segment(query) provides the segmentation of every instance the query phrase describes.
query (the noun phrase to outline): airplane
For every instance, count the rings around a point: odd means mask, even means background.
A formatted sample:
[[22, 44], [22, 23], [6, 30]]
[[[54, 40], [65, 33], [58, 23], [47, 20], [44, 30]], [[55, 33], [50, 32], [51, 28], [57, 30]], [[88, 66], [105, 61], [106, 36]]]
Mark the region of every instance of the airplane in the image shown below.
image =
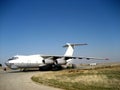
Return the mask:
[[39, 70], [44, 69], [43, 67], [46, 67], [48, 69], [57, 70], [61, 69], [62, 64], [63, 65], [67, 65], [71, 60], [76, 59], [84, 59], [89, 60], [91, 59], [108, 60], [108, 58], [102, 58], [86, 57], [79, 57], [79, 56], [77, 57], [73, 56], [74, 48], [76, 46], [78, 46], [89, 45], [85, 43], [83, 44], [77, 44], [65, 43], [67, 44], [62, 47], [68, 48], [67, 49], [64, 55], [39, 55], [41, 54], [33, 55], [29, 55], [27, 56], [23, 55], [19, 55], [13, 56], [11, 59], [10, 57], [6, 63], [5, 61], [6, 66], [7, 66], [11, 69], [16, 70], [14, 69], [19, 69], [23, 70], [21, 69], [25, 70], [27, 68], [39, 68]]

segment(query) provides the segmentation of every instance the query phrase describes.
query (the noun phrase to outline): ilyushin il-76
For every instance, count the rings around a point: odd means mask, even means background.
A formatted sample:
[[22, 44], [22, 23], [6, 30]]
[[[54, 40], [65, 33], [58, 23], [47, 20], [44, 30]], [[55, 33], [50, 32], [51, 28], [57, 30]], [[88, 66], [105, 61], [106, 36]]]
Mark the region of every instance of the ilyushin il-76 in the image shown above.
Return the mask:
[[39, 54], [35, 55], [26, 55], [28, 56], [22, 55], [18, 55], [14, 56], [11, 58], [9, 58], [7, 62], [4, 63], [10, 68], [14, 70], [17, 69], [23, 69], [23, 70], [27, 68], [39, 68], [41, 71], [41, 68], [46, 66], [47, 67], [50, 69], [55, 70], [56, 70], [60, 69], [62, 65], [66, 65], [72, 60], [77, 59], [82, 60], [80, 59], [92, 60], [90, 59], [101, 60], [108, 60], [108, 58], [99, 58], [91, 57], [87, 57], [73, 56], [74, 48], [76, 46], [88, 45], [86, 43], [82, 44], [75, 44], [68, 43], [62, 47], [66, 47], [67, 49], [64, 55], [43, 55]]

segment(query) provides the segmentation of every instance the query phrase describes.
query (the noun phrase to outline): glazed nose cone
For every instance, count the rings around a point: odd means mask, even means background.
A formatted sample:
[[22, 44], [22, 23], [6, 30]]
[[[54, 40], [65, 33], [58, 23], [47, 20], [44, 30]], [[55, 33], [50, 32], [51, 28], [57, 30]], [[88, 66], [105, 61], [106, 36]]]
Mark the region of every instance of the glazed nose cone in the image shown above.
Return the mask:
[[10, 66], [10, 64], [8, 60], [6, 63], [5, 61], [5, 65]]

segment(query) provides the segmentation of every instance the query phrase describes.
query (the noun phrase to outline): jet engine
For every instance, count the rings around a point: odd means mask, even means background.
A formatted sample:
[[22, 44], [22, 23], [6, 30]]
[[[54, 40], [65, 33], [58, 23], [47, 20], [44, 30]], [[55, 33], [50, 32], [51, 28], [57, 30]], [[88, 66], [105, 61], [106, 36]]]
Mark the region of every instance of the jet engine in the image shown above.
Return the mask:
[[64, 58], [60, 58], [56, 59], [56, 64], [60, 64], [61, 65], [66, 64], [66, 62]]
[[49, 59], [44, 59], [43, 62], [45, 64], [53, 64], [55, 62], [53, 60]]

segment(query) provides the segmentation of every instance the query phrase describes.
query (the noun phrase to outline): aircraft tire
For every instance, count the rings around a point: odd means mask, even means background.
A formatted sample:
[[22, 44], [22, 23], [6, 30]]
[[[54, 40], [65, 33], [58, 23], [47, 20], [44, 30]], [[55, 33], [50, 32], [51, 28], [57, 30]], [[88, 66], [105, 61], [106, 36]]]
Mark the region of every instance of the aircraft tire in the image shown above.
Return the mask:
[[62, 68], [62, 66], [58, 64], [59, 65], [53, 65], [52, 70], [55, 71], [63, 69]]
[[39, 67], [39, 70], [42, 71], [47, 71], [52, 70], [52, 65], [47, 65], [45, 66]]

